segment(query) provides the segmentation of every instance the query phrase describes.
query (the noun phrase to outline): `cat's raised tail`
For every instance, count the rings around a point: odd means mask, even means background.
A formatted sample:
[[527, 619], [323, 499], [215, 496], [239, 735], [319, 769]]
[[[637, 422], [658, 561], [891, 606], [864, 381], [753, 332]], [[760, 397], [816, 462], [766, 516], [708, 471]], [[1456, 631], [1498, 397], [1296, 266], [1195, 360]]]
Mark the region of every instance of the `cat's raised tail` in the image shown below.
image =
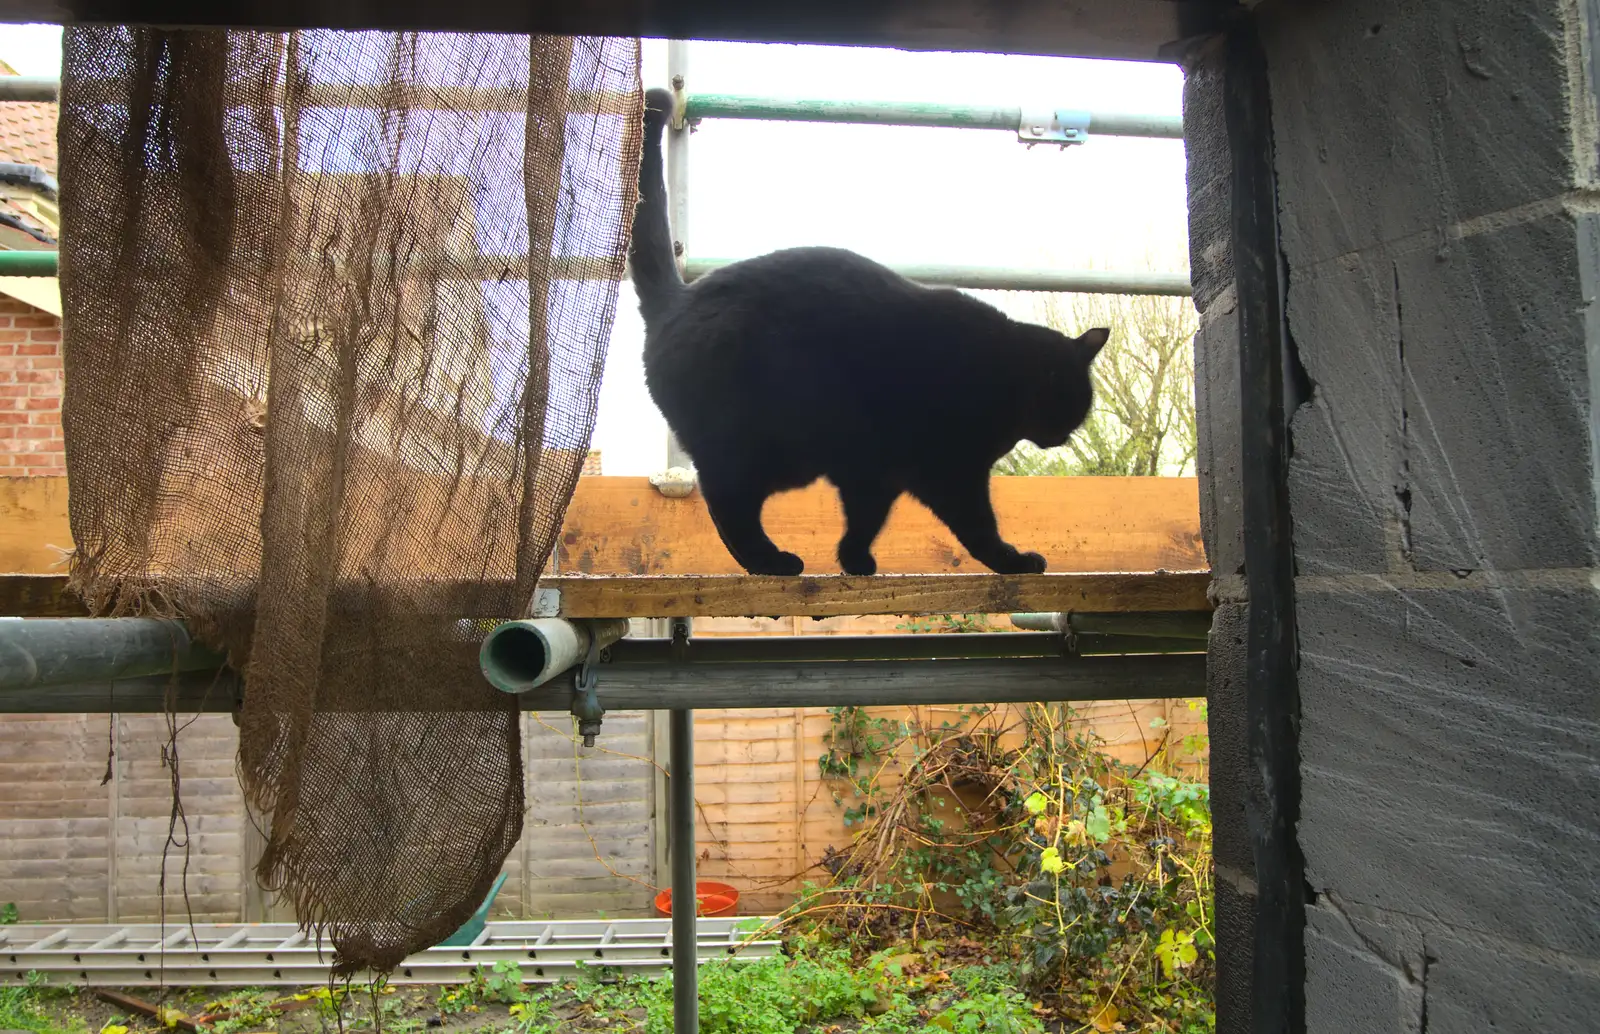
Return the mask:
[[634, 214], [629, 256], [631, 275], [647, 326], [669, 310], [686, 288], [678, 270], [669, 222], [667, 195], [663, 159], [663, 137], [665, 128], [673, 113], [675, 101], [671, 92], [660, 88], [648, 90], [645, 97], [643, 148], [639, 177], [639, 200]]

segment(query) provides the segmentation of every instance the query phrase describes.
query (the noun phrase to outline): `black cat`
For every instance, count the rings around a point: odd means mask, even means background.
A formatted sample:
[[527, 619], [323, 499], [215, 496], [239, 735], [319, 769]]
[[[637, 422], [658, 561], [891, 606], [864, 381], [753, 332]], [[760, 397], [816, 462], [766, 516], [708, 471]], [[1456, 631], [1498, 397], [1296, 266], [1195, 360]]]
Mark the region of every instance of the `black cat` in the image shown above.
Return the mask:
[[646, 94], [644, 150], [630, 256], [632, 276], [647, 330], [643, 360], [649, 392], [697, 467], [698, 481], [717, 530], [735, 560], [751, 574], [796, 575], [804, 569], [802, 558], [779, 549], [764, 532], [760, 514], [768, 496], [827, 477], [840, 493], [848, 527], [837, 548], [843, 570], [856, 576], [876, 573], [871, 547], [897, 497], [909, 491], [945, 523], [974, 558], [998, 573], [1044, 572], [1044, 557], [1017, 549], [1000, 538], [989, 494], [990, 467], [1025, 437], [1042, 447], [1060, 446], [1084, 422], [1092, 402], [1090, 364], [1110, 334], [1099, 327], [1074, 340], [1046, 327], [1013, 321], [994, 308], [955, 290], [925, 288], [864, 257], [839, 249], [816, 247], [783, 250], [730, 265], [686, 286], [678, 274], [668, 220], [661, 143], [674, 98], [659, 88]]

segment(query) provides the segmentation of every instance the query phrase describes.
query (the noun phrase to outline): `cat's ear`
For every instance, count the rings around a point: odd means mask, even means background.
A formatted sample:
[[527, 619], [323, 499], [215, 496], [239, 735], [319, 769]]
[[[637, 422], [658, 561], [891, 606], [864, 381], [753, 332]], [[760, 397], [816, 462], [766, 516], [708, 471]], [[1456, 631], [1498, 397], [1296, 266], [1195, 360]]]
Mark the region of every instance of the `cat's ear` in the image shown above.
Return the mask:
[[1092, 328], [1080, 336], [1075, 340], [1083, 348], [1086, 361], [1092, 361], [1108, 341], [1110, 334], [1110, 328]]

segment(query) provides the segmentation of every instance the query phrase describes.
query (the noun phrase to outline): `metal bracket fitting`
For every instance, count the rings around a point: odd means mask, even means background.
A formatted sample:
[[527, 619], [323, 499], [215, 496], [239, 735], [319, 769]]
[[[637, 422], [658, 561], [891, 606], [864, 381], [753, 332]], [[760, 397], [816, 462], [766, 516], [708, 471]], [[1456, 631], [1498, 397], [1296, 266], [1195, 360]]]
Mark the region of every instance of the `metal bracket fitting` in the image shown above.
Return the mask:
[[578, 730], [585, 747], [594, 747], [605, 712], [597, 693], [601, 649], [598, 636], [592, 636], [585, 661], [575, 670], [571, 712], [578, 720]]
[[535, 618], [552, 618], [560, 616], [561, 606], [561, 590], [554, 588], [536, 587], [529, 616]]
[[687, 98], [684, 78], [681, 74], [672, 76], [671, 84], [674, 101], [674, 108], [668, 125], [672, 130], [681, 131], [690, 127], [687, 117]]
[[1068, 109], [1045, 110], [1022, 108], [1017, 132], [1019, 141], [1026, 144], [1051, 143], [1064, 147], [1087, 142], [1091, 119], [1091, 112]]
[[680, 663], [687, 661], [690, 647], [691, 627], [691, 619], [687, 617], [677, 617], [671, 619], [671, 638], [669, 650], [669, 654], [673, 662]]

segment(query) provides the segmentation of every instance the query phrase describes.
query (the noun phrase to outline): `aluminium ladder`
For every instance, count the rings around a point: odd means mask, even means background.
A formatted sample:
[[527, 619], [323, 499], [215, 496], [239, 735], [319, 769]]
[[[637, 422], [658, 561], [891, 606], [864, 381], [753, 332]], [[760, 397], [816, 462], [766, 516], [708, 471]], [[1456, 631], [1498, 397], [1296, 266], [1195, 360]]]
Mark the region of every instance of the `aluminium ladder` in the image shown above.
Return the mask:
[[[0, 926], [0, 987], [37, 982], [52, 986], [310, 986], [328, 983], [332, 950], [290, 923], [228, 924], [48, 924]], [[469, 945], [429, 948], [406, 959], [389, 977], [394, 983], [451, 984], [468, 982], [476, 968], [506, 961], [518, 963], [525, 982], [553, 982], [574, 976], [581, 965], [647, 976], [667, 972], [672, 966], [671, 920], [664, 919], [493, 921]], [[769, 917], [699, 918], [696, 924], [697, 958], [700, 964], [719, 959], [751, 960], [776, 956], [780, 947]]]

